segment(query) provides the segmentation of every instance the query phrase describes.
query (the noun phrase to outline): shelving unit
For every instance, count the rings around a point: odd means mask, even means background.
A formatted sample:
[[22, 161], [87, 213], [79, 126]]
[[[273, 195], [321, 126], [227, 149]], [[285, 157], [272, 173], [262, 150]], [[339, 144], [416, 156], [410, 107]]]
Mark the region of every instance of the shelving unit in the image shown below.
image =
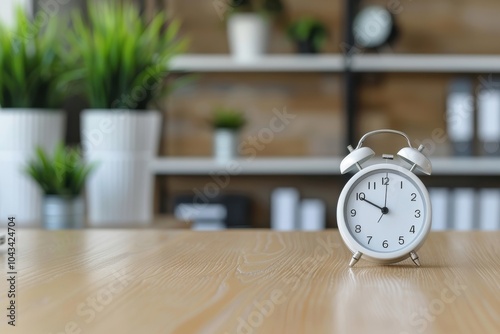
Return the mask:
[[[366, 73], [383, 73], [434, 74], [440, 81], [449, 75], [440, 76], [436, 74], [500, 74], [500, 55], [458, 54], [410, 54], [358, 53], [348, 48], [343, 53], [312, 55], [284, 54], [272, 54], [264, 56], [253, 63], [243, 63], [235, 61], [230, 54], [190, 54], [178, 56], [171, 61], [169, 70], [181, 74], [188, 73], [225, 74], [222, 78], [229, 77], [229, 72], [237, 76], [255, 72], [260, 80], [268, 73], [290, 74], [291, 79], [299, 78], [302, 73], [316, 73], [319, 80], [333, 77], [341, 80], [344, 120], [343, 128], [345, 132], [339, 146], [356, 143], [360, 134], [356, 131], [359, 125], [358, 109], [358, 96], [361, 80]], [[151, 172], [157, 175], [190, 176], [208, 177], [215, 174], [223, 173], [236, 176], [268, 176], [265, 180], [275, 179], [302, 188], [308, 187], [307, 192], [322, 195], [325, 188], [322, 182], [328, 180], [330, 186], [342, 183], [347, 179], [340, 174], [339, 165], [344, 156], [322, 157], [271, 157], [251, 159], [243, 157], [229, 164], [222, 164], [208, 157], [163, 157], [155, 160], [151, 165]], [[431, 157], [433, 168], [432, 176], [426, 179], [432, 187], [452, 188], [461, 186], [474, 187], [485, 187], [498, 186], [497, 178], [500, 174], [500, 158], [470, 157]], [[358, 9], [359, 0], [347, 0], [343, 2], [342, 46], [355, 46], [352, 25], [354, 17]], [[199, 181], [180, 178], [179, 182], [171, 182], [173, 188], [182, 188], [183, 182], [190, 185]], [[261, 191], [246, 185], [246, 177], [234, 182], [236, 186], [247, 187], [248, 191]], [[326, 202], [335, 200], [323, 195]], [[311, 185], [304, 186], [304, 182], [310, 181]], [[281, 79], [281, 75], [273, 75]]]
[[[500, 56], [472, 55], [384, 55], [380, 54], [372, 55], [353, 55], [349, 61], [342, 55], [271, 55], [265, 56], [256, 63], [238, 63], [229, 55], [206, 54], [208, 55], [185, 55], [177, 57], [171, 62], [171, 70], [178, 72], [286, 72], [290, 73], [305, 72], [344, 73], [348, 71], [356, 73], [399, 72], [432, 73], [500, 73]], [[301, 157], [299, 158], [261, 158], [250, 161], [243, 159], [236, 161], [241, 170], [237, 175], [339, 175], [338, 167], [342, 158], [338, 157], [330, 158], [315, 158]], [[450, 175], [471, 176], [486, 175], [495, 176], [500, 175], [500, 159], [470, 157], [472, 158], [433, 158], [433, 175]], [[160, 175], [207, 175], [212, 172], [220, 171], [225, 168], [210, 158], [163, 158], [155, 161], [152, 166], [153, 172]], [[353, 112], [346, 111], [352, 119]]]

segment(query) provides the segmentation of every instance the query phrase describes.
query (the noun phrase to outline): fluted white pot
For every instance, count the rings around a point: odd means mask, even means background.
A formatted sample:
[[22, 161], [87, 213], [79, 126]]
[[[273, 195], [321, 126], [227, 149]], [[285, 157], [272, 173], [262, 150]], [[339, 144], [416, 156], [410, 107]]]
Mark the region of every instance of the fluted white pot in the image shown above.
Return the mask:
[[42, 219], [43, 227], [49, 230], [72, 229], [81, 229], [85, 227], [85, 206], [83, 196], [78, 196], [72, 197], [53, 195], [45, 195], [43, 202], [43, 214]]
[[270, 32], [270, 27], [269, 20], [262, 15], [257, 13], [238, 13], [230, 16], [227, 23], [229, 47], [232, 55], [237, 62], [252, 62], [258, 60], [267, 52], [268, 40]]
[[41, 223], [42, 209], [42, 193], [38, 185], [24, 172], [27, 162], [33, 157], [35, 149], [38, 145], [49, 152], [53, 152], [57, 144], [64, 140], [66, 119], [64, 112], [60, 110], [36, 109], [0, 109], [0, 218], [1, 226], [9, 215], [16, 215], [16, 223], [20, 226]]
[[213, 151], [215, 160], [219, 162], [225, 162], [236, 159], [238, 155], [238, 147], [239, 131], [230, 129], [220, 128], [215, 130], [214, 134]]
[[94, 226], [111, 225], [128, 225], [132, 223], [145, 224], [151, 221], [153, 213], [154, 176], [150, 171], [149, 165], [158, 152], [161, 126], [161, 114], [155, 111], [106, 110], [89, 109], [83, 111], [81, 118], [82, 130], [82, 143], [85, 157], [88, 162], [97, 162], [96, 168], [87, 179], [86, 188], [89, 224]]

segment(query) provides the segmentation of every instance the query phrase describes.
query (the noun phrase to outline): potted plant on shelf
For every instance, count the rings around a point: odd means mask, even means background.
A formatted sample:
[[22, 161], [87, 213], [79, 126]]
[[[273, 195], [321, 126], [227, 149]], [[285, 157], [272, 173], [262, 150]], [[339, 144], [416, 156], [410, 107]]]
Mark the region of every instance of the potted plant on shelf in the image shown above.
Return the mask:
[[214, 150], [214, 156], [217, 161], [224, 162], [234, 159], [238, 156], [238, 148], [239, 132], [246, 122], [243, 113], [234, 109], [220, 107], [214, 110], [213, 124], [214, 132], [214, 140], [213, 144]]
[[169, 74], [168, 65], [172, 57], [185, 49], [186, 39], [178, 39], [179, 21], [173, 20], [167, 24], [164, 13], [157, 14], [148, 23], [134, 4], [117, 2], [91, 1], [88, 10], [88, 18], [84, 18], [80, 12], [72, 15], [73, 29], [69, 36], [71, 49], [79, 56], [77, 69], [84, 78], [82, 89], [90, 105], [89, 109], [84, 110], [81, 117], [82, 141], [85, 156], [88, 160], [100, 162], [100, 168], [88, 179], [87, 188], [89, 211], [89, 222], [96, 225], [143, 223], [151, 222], [153, 207], [153, 178], [148, 165], [158, 152], [162, 117], [159, 111], [147, 109], [172, 86], [166, 86], [165, 77]]
[[228, 12], [229, 16], [227, 23], [229, 46], [232, 55], [236, 61], [247, 62], [254, 61], [267, 52], [268, 38], [270, 34], [270, 19], [280, 14], [283, 10], [283, 6], [280, 0], [230, 0], [228, 6]]
[[36, 184], [22, 172], [22, 168], [31, 157], [37, 145], [47, 150], [53, 150], [58, 143], [64, 139], [66, 118], [61, 106], [64, 98], [68, 93], [67, 84], [71, 77], [68, 73], [69, 61], [62, 51], [57, 35], [57, 20], [50, 20], [42, 27], [38, 24], [30, 22], [30, 18], [21, 7], [17, 7], [15, 22], [8, 26], [0, 22], [0, 217], [15, 215], [21, 225], [40, 221], [40, 212], [42, 195]]
[[37, 147], [35, 157], [29, 163], [26, 169], [27, 174], [39, 185], [45, 195], [43, 200], [42, 221], [44, 228], [49, 229], [75, 229], [84, 227], [85, 211], [85, 207], [83, 198], [81, 194], [87, 177], [93, 168], [93, 166], [84, 163], [80, 150], [76, 149], [66, 148], [61, 144], [56, 149], [53, 156], [49, 156], [43, 148]]
[[327, 39], [328, 34], [324, 25], [318, 20], [311, 18], [301, 18], [290, 25], [287, 32], [289, 37], [296, 45], [297, 52], [303, 54], [315, 54], [320, 51]]

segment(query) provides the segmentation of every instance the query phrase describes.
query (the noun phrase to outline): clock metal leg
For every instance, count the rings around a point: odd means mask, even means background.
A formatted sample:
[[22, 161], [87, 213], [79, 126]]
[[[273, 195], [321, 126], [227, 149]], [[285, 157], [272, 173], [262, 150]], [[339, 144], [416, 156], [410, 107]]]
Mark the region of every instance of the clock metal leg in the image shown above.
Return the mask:
[[412, 260], [415, 264], [416, 266], [420, 267], [420, 263], [419, 258], [416, 252], [412, 252], [411, 251], [410, 256]]
[[358, 251], [359, 252], [357, 252], [353, 255], [349, 264], [349, 267], [352, 267], [358, 262], [362, 255], [362, 253]]

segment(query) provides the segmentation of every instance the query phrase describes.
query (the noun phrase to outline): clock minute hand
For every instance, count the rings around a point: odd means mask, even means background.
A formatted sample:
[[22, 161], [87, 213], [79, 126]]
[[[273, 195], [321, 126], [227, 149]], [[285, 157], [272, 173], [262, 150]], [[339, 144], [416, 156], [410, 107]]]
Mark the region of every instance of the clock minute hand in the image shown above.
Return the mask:
[[[378, 223], [379, 223], [383, 216], [389, 212], [388, 208], [387, 207], [387, 196], [388, 186], [388, 182], [386, 182], [385, 197], [384, 206], [385, 207], [381, 209], [382, 213], [380, 217], [377, 222]], [[386, 180], [388, 180], [388, 173], [386, 173]]]
[[[388, 206], [387, 205], [387, 198], [388, 184], [390, 183], [386, 182], [385, 197], [384, 207]], [[389, 180], [388, 177], [388, 172], [386, 175], [386, 179]]]

